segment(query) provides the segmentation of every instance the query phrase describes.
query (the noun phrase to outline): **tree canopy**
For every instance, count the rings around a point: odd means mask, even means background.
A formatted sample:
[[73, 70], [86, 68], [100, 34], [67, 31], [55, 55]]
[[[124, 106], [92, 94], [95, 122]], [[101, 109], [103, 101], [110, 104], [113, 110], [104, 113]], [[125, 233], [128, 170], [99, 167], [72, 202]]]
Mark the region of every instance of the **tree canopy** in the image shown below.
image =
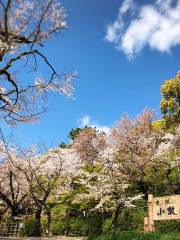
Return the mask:
[[162, 98], [160, 106], [161, 106], [161, 111], [164, 115], [165, 121], [167, 127], [174, 125], [176, 125], [180, 123], [180, 72], [178, 72], [175, 78], [169, 80], [165, 80], [161, 87], [161, 90]]

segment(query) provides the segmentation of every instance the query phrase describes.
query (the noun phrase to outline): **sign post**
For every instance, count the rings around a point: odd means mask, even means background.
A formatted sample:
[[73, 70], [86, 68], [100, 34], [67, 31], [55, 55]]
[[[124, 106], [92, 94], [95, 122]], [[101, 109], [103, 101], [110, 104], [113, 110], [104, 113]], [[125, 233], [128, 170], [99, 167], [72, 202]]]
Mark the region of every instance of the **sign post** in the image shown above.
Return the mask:
[[150, 193], [148, 196], [148, 217], [145, 217], [144, 222], [144, 231], [147, 232], [151, 232], [155, 231], [155, 228], [154, 221], [167, 220], [176, 220], [180, 219], [180, 195], [167, 196], [161, 197], [153, 197], [152, 193], [151, 195]]
[[151, 232], [155, 231], [155, 228], [153, 216], [153, 196], [154, 195], [150, 194], [148, 196], [148, 231]]
[[148, 217], [145, 217], [144, 220], [144, 231], [147, 232], [149, 231], [149, 228]]

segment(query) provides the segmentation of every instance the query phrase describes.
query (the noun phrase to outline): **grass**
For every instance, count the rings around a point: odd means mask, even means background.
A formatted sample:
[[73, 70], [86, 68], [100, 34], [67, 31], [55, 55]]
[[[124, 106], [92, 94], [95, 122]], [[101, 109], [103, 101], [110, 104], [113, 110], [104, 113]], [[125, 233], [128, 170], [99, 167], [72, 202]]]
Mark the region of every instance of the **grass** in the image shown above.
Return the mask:
[[97, 237], [92, 238], [92, 240], [180, 240], [180, 233], [165, 233], [167, 234], [159, 233], [146, 233], [128, 232], [123, 232], [118, 234], [112, 235], [105, 235]]

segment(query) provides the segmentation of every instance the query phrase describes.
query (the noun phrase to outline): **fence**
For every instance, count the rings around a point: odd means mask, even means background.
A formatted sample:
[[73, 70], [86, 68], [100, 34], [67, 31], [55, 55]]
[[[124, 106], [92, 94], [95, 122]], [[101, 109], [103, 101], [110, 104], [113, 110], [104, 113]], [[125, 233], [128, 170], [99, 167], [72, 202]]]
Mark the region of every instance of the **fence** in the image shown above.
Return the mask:
[[0, 224], [0, 236], [9, 237], [14, 237], [18, 236], [19, 228], [19, 222], [17, 221], [13, 221], [15, 222], [12, 222]]

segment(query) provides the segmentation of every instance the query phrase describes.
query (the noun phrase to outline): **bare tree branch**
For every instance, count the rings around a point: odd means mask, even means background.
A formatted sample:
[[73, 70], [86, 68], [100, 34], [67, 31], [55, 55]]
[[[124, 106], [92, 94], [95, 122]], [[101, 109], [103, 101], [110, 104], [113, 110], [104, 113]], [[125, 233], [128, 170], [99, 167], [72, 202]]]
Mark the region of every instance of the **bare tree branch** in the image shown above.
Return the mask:
[[[71, 96], [73, 89], [72, 81], [78, 76], [74, 73], [58, 73], [45, 55], [41, 51], [38, 47], [42, 47], [45, 41], [46, 41], [54, 34], [58, 33], [66, 27], [66, 14], [64, 9], [60, 4], [58, 0], [53, 0], [39, 1], [33, 0], [29, 1], [19, 0], [17, 4], [16, 0], [7, 0], [5, 1], [0, 1], [1, 10], [3, 14], [0, 17], [0, 60], [2, 64], [0, 71], [1, 84], [0, 89], [0, 118], [10, 124], [14, 124], [21, 122], [33, 121], [37, 119], [37, 115], [40, 115], [46, 109], [47, 101], [50, 92], [53, 92], [57, 94], [63, 94], [69, 97]], [[41, 67], [42, 59], [44, 64], [49, 70], [49, 75], [46, 74], [46, 78], [39, 74], [38, 71]], [[29, 72], [28, 70], [29, 66], [33, 72], [34, 79], [22, 80], [24, 78], [20, 75]], [[17, 75], [14, 71], [14, 69], [19, 69], [21, 74]], [[38, 109], [42, 106], [41, 110]]]

